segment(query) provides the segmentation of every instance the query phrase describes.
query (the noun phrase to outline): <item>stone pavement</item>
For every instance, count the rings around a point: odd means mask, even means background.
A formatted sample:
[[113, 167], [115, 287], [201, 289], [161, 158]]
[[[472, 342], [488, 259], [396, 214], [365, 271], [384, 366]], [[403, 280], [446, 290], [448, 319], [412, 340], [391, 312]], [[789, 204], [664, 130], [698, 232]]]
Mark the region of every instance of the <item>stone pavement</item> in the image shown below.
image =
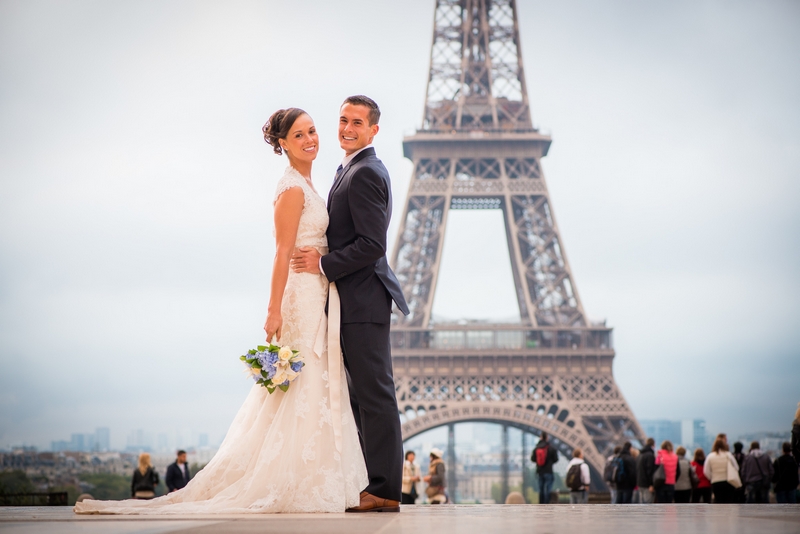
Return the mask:
[[648, 534], [739, 533], [800, 533], [800, 505], [685, 505], [480, 505], [404, 506], [400, 514], [318, 514], [151, 516], [75, 516], [68, 507], [0, 507], [0, 534], [140, 533], [153, 534], [169, 533], [350, 534], [431, 534], [456, 533], [464, 534], [509, 533], [543, 534], [560, 532], [586, 534], [603, 533], [626, 534], [643, 532]]

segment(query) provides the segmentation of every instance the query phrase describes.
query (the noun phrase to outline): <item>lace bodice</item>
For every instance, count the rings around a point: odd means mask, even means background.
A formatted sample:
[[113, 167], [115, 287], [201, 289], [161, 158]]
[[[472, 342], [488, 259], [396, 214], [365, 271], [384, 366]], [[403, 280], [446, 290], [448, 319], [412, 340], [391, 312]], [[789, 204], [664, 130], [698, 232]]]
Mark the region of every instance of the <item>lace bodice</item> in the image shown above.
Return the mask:
[[327, 246], [326, 232], [329, 220], [326, 206], [324, 201], [303, 176], [293, 167], [289, 166], [278, 183], [275, 195], [276, 202], [281, 194], [292, 187], [299, 187], [303, 190], [305, 198], [303, 211], [300, 221], [296, 241], [296, 247], [308, 246], [320, 248]]

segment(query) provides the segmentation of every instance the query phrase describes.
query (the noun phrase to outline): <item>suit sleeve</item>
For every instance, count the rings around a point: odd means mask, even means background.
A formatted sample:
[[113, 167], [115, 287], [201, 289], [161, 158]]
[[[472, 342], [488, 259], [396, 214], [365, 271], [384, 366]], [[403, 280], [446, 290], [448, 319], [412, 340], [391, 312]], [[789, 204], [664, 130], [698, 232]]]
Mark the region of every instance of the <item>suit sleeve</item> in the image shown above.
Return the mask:
[[388, 210], [389, 194], [387, 182], [372, 168], [363, 167], [353, 175], [347, 194], [356, 237], [353, 242], [341, 249], [330, 253], [322, 257], [321, 264], [329, 281], [335, 281], [347, 275], [373, 264], [386, 254], [386, 235], [388, 227]]
[[169, 491], [173, 491], [175, 489], [174, 476], [175, 474], [171, 464], [167, 469], [165, 477], [165, 483]]

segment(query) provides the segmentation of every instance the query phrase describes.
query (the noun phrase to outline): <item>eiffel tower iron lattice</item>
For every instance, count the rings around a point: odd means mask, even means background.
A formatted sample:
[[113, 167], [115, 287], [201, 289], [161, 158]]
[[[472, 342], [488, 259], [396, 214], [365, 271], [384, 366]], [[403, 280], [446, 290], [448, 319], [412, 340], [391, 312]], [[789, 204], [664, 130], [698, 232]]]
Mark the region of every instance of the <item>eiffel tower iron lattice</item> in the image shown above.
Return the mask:
[[[643, 440], [644, 434], [613, 378], [612, 328], [587, 321], [561, 239], [541, 165], [552, 141], [532, 125], [521, 53], [515, 0], [437, 0], [426, 102], [421, 130], [403, 140], [404, 155], [413, 162], [414, 168], [392, 264], [412, 310], [408, 316], [394, 315], [391, 335], [398, 403], [403, 419], [404, 440], [432, 428], [464, 421], [493, 421], [535, 432], [548, 431], [565, 454], [580, 446], [598, 481], [613, 447], [629, 439]], [[502, 209], [521, 319], [520, 324], [437, 324], [430, 317], [450, 209]]]

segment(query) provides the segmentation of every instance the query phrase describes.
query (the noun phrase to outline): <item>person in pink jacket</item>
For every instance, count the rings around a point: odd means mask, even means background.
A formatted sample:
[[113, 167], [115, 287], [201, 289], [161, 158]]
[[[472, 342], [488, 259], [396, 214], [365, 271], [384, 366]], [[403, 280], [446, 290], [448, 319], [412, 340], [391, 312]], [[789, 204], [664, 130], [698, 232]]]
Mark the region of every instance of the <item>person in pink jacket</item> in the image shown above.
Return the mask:
[[665, 440], [662, 444], [655, 460], [656, 466], [663, 465], [666, 477], [665, 483], [656, 490], [656, 503], [672, 503], [674, 499], [675, 485], [679, 460], [677, 455], [673, 451], [673, 445], [669, 440]]

